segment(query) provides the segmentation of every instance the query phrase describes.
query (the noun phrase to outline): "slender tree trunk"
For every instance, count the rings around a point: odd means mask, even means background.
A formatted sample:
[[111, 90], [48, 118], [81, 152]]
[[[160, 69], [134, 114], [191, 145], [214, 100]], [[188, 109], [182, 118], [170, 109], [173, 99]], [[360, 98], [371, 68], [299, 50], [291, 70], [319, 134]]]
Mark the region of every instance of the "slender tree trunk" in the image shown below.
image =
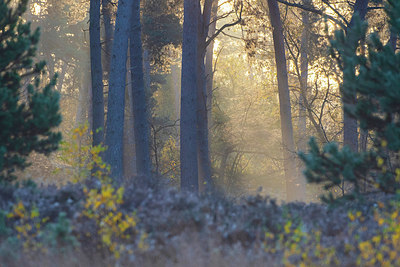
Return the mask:
[[[302, 151], [306, 151], [307, 147], [307, 136], [305, 133], [307, 132], [306, 117], [307, 119], [306, 110], [306, 102], [308, 82], [308, 53], [309, 33], [310, 29], [309, 16], [309, 12], [302, 11], [302, 16], [303, 28], [301, 37], [300, 52], [300, 86], [299, 107], [298, 130], [297, 134], [299, 139], [298, 144], [298, 150]], [[303, 0], [303, 6], [309, 6], [311, 1], [309, 0]]]
[[103, 142], [104, 132], [104, 104], [103, 81], [101, 55], [100, 30], [100, 0], [90, 0], [90, 24], [89, 28], [90, 36], [90, 50], [91, 72], [91, 79], [92, 117], [93, 140], [92, 145], [96, 146]]
[[209, 28], [212, 7], [214, 0], [205, 0], [204, 2], [203, 13], [199, 13], [198, 36], [197, 40], [198, 44], [197, 53], [198, 57], [197, 62], [197, 87], [198, 92], [197, 103], [197, 121], [198, 141], [197, 140], [198, 151], [199, 187], [201, 192], [207, 191], [212, 188], [211, 171], [211, 165], [209, 149], [208, 115], [207, 102], [207, 92], [206, 83], [207, 79], [205, 67], [206, 44]]
[[197, 39], [197, 35], [200, 10], [200, 4], [198, 0], [184, 0], [184, 16], [183, 31], [182, 54], [181, 94], [181, 110], [180, 133], [180, 150], [181, 172], [181, 189], [187, 191], [198, 193], [198, 174], [197, 151], [197, 91], [197, 60], [198, 56], [197, 52], [198, 46]]
[[[213, 89], [213, 79], [214, 75], [213, 64], [213, 58], [214, 40], [209, 43], [206, 49], [206, 61], [205, 65], [206, 79], [206, 93], [207, 107], [208, 129], [212, 128], [212, 111]], [[216, 29], [216, 22], [218, 10], [218, 0], [214, 0], [212, 6], [210, 23], [208, 33], [208, 37], [214, 36]]]
[[[129, 179], [137, 175], [136, 160], [134, 128], [134, 122], [133, 99], [133, 94], [131, 88], [131, 86], [127, 86], [125, 94], [126, 103], [124, 127], [124, 152], [123, 150], [124, 155], [123, 159], [124, 173], [124, 177]], [[128, 85], [132, 84], [131, 76], [131, 72], [128, 71], [127, 76]], [[127, 65], [130, 66], [130, 61]]]
[[104, 69], [106, 74], [105, 77], [107, 79], [109, 75], [112, 50], [113, 31], [114, 31], [111, 19], [112, 9], [112, 5], [111, 0], [102, 0], [102, 9], [104, 28]]
[[[309, 33], [310, 31], [309, 14], [308, 12], [302, 11], [302, 16], [303, 28], [301, 37], [300, 50], [300, 87], [299, 106], [298, 129], [298, 145], [297, 147], [298, 151], [306, 151], [307, 147], [307, 142], [308, 138], [307, 131], [307, 107], [306, 107], [308, 91], [308, 67], [309, 63], [308, 59]], [[298, 180], [301, 185], [300, 187], [306, 191], [306, 179], [303, 174], [304, 168], [304, 163], [297, 157], [298, 167]], [[303, 5], [309, 6], [311, 2], [310, 0], [303, 0]]]
[[[343, 138], [344, 145], [348, 146], [354, 151], [358, 151], [358, 125], [357, 120], [348, 115], [345, 111], [344, 114], [344, 118], [343, 122], [344, 124], [343, 129], [344, 133]], [[354, 7], [354, 12], [351, 20], [348, 26], [346, 31], [352, 28], [355, 22], [356, 14], [362, 20], [364, 20], [367, 13], [368, 0], [356, 0]], [[354, 105], [356, 101], [355, 97], [350, 104], [350, 105]], [[347, 81], [343, 81], [344, 83]]]
[[287, 201], [303, 200], [305, 197], [305, 188], [303, 188], [303, 183], [296, 174], [296, 169], [295, 148], [293, 136], [293, 131], [290, 99], [286, 61], [284, 45], [283, 30], [278, 3], [276, 0], [268, 0], [269, 13], [270, 17], [271, 25], [273, 29], [273, 36], [277, 73], [279, 96], [282, 135], [283, 147], [284, 167], [286, 182], [286, 187]]
[[142, 46], [141, 35], [140, 8], [140, 0], [134, 0], [131, 22], [130, 41], [130, 59], [131, 71], [132, 89], [134, 116], [135, 143], [136, 153], [136, 166], [138, 175], [150, 179], [151, 177], [150, 139], [150, 133], [149, 120], [146, 101], [145, 90], [143, 66]]
[[198, 103], [197, 122], [198, 140], [197, 144], [198, 148], [198, 157], [199, 179], [199, 188], [202, 193], [212, 186], [211, 175], [211, 165], [209, 151], [209, 144], [208, 121], [206, 86], [206, 81], [204, 61], [204, 53], [199, 53], [200, 55], [198, 59], [198, 69], [197, 73], [198, 77], [197, 81], [198, 83]]
[[86, 122], [87, 119], [88, 109], [91, 105], [89, 101], [90, 101], [90, 94], [91, 88], [90, 83], [90, 79], [87, 78], [86, 75], [82, 74], [81, 82], [81, 86], [79, 90], [79, 95], [77, 109], [76, 115], [75, 126], [78, 127], [82, 125]]
[[[109, 81], [110, 69], [112, 50], [112, 44], [113, 40], [114, 28], [111, 18], [112, 14], [112, 0], [102, 0], [102, 6], [103, 24], [104, 28], [103, 45], [103, 72], [104, 76], [103, 79]], [[104, 107], [106, 108], [108, 105], [108, 99], [109, 83], [107, 82], [104, 86]], [[105, 129], [104, 132], [105, 134]]]
[[396, 32], [392, 29], [391, 28], [390, 35], [389, 43], [393, 50], [394, 51], [396, 51], [397, 47], [397, 43], [398, 37]]
[[111, 165], [111, 174], [114, 179], [121, 180], [123, 175], [123, 138], [124, 120], [125, 98], [126, 76], [126, 66], [128, 43], [128, 39], [130, 31], [130, 22], [133, 6], [133, 0], [119, 0], [116, 21], [112, 53], [109, 83], [108, 106], [107, 122], [105, 142], [107, 149], [105, 160]]
[[146, 96], [146, 98], [151, 89], [151, 68], [149, 51], [145, 48], [143, 50], [143, 60], [144, 78], [144, 85]]
[[171, 72], [173, 84], [174, 97], [175, 107], [175, 116], [177, 120], [180, 118], [180, 80], [179, 76], [180, 74], [179, 67], [176, 65], [178, 64], [172, 64], [171, 67]]

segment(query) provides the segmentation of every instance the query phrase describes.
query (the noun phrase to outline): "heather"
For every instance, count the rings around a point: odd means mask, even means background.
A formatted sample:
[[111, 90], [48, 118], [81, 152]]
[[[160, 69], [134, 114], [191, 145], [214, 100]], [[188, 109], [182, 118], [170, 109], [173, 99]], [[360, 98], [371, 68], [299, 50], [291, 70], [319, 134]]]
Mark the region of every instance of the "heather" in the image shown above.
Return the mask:
[[69, 184], [60, 188], [53, 186], [40, 188], [32, 184], [19, 187], [11, 186], [2, 187], [0, 203], [1, 210], [0, 225], [1, 240], [0, 253], [2, 263], [6, 266], [47, 266], [53, 266], [54, 262], [68, 266], [88, 266], [95, 262], [100, 266], [215, 266], [397, 266], [400, 241], [399, 204], [395, 195], [372, 195], [362, 203], [348, 203], [335, 208], [330, 208], [324, 204], [291, 203], [278, 205], [275, 200], [259, 196], [236, 199], [230, 199], [216, 195], [197, 195], [181, 193], [164, 185], [142, 186], [132, 183], [125, 183], [115, 187], [93, 178], [81, 184]]

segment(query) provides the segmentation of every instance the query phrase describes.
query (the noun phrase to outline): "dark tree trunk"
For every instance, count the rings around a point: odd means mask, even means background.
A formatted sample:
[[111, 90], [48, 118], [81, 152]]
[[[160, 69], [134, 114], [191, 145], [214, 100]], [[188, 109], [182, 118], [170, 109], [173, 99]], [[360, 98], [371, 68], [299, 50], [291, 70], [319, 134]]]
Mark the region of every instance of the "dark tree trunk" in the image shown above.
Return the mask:
[[[343, 129], [344, 133], [343, 138], [344, 145], [348, 146], [354, 151], [358, 151], [358, 125], [357, 120], [348, 115], [345, 111], [344, 114], [344, 118], [343, 122], [344, 124]], [[368, 0], [356, 0], [354, 7], [354, 12], [350, 22], [346, 30], [347, 33], [353, 26], [355, 22], [356, 14], [362, 20], [364, 20], [367, 13]], [[355, 104], [356, 98], [351, 101], [354, 103], [349, 103], [349, 105]], [[344, 83], [347, 81], [343, 81]]]
[[102, 9], [104, 28], [104, 68], [106, 75], [105, 79], [106, 78], [107, 80], [110, 70], [110, 66], [112, 50], [113, 31], [113, 25], [111, 19], [112, 9], [112, 5], [111, 0], [102, 0]]
[[277, 73], [279, 97], [281, 124], [282, 137], [283, 147], [284, 167], [286, 182], [286, 187], [287, 201], [303, 200], [305, 195], [305, 188], [303, 188], [304, 183], [299, 178], [296, 174], [297, 173], [295, 153], [295, 148], [293, 136], [293, 131], [290, 99], [286, 61], [284, 45], [283, 30], [278, 3], [276, 0], [268, 0], [269, 13], [270, 17], [271, 25], [273, 29], [273, 36]]
[[396, 51], [397, 47], [397, 43], [398, 37], [396, 32], [392, 29], [391, 28], [390, 35], [389, 43], [393, 50], [394, 51]]
[[182, 54], [181, 94], [181, 110], [180, 133], [180, 150], [181, 172], [181, 189], [187, 191], [198, 193], [198, 174], [197, 151], [197, 78], [198, 43], [197, 36], [200, 9], [200, 4], [198, 0], [184, 0], [184, 16], [183, 31]]
[[[125, 94], [126, 104], [124, 124], [124, 144], [123, 142], [124, 149], [123, 154], [124, 177], [129, 179], [137, 175], [136, 162], [134, 127], [133, 94], [130, 86], [127, 86]], [[127, 83], [128, 85], [132, 83], [131, 78], [131, 74], [129, 71], [127, 74]], [[127, 65], [130, 66], [130, 61]]]
[[197, 144], [198, 148], [198, 157], [199, 179], [199, 187], [201, 192], [207, 191], [212, 185], [211, 176], [211, 164], [209, 152], [209, 143], [208, 120], [207, 104], [206, 85], [206, 81], [204, 61], [204, 53], [199, 53], [198, 63], [198, 69], [197, 73], [198, 77], [198, 101], [197, 122], [198, 140]]
[[134, 119], [135, 140], [136, 156], [136, 166], [138, 175], [146, 178], [150, 180], [151, 176], [150, 139], [150, 132], [149, 121], [145, 91], [142, 49], [141, 33], [140, 10], [140, 0], [134, 0], [131, 22], [130, 43], [130, 58], [131, 72]]
[[123, 176], [123, 138], [124, 120], [125, 98], [126, 76], [126, 65], [128, 45], [128, 39], [130, 31], [130, 22], [133, 6], [133, 0], [119, 0], [116, 21], [112, 53], [109, 83], [108, 105], [107, 122], [105, 142], [107, 149], [105, 160], [111, 165], [111, 174], [114, 179], [121, 180]]
[[100, 28], [100, 0], [90, 0], [90, 24], [89, 28], [90, 36], [90, 50], [91, 72], [91, 84], [92, 112], [93, 146], [96, 146], [103, 142], [104, 132], [104, 104], [103, 81], [101, 55]]

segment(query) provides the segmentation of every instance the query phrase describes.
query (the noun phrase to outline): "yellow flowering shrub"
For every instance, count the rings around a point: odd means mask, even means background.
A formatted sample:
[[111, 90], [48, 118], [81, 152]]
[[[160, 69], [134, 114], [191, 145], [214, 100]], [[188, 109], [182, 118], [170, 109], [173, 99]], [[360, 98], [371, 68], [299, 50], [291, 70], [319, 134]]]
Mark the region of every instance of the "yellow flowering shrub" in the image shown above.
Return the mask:
[[36, 206], [33, 206], [31, 209], [27, 209], [24, 205], [22, 201], [17, 202], [19, 203], [14, 204], [11, 212], [7, 214], [7, 218], [16, 220], [16, 223], [14, 225], [15, 230], [17, 233], [17, 238], [22, 242], [23, 248], [25, 252], [45, 251], [43, 244], [38, 241], [37, 238], [40, 233], [42, 226], [42, 224], [46, 222], [48, 218], [39, 219], [39, 212]]
[[[393, 210], [384, 208], [385, 204], [378, 202], [378, 208], [374, 208], [374, 219], [379, 227], [377, 231], [376, 230], [371, 238], [360, 242], [358, 244], [359, 255], [357, 259], [357, 264], [364, 266], [400, 266], [400, 217], [398, 213], [399, 204], [395, 204], [395, 209]], [[362, 229], [366, 231], [368, 229]]]
[[100, 190], [94, 189], [89, 190], [85, 187], [84, 191], [86, 198], [84, 208], [83, 215], [95, 221], [97, 228], [97, 234], [101, 237], [102, 245], [109, 249], [114, 255], [118, 259], [121, 253], [125, 251], [125, 246], [119, 241], [124, 240], [128, 240], [136, 235], [136, 219], [134, 213], [130, 215], [120, 212], [120, 205], [123, 204], [123, 198], [124, 188], [122, 187], [116, 189], [109, 183], [103, 183]]
[[102, 144], [93, 147], [90, 140], [94, 132], [90, 131], [87, 123], [76, 128], [72, 131], [71, 142], [63, 141], [61, 144], [61, 154], [59, 157], [65, 167], [64, 168], [60, 168], [56, 171], [61, 171], [69, 176], [72, 182], [80, 182], [89, 177], [92, 176], [96, 177], [102, 180], [108, 179], [110, 171], [110, 166], [103, 161], [101, 155], [106, 149]]
[[[283, 227], [283, 231], [278, 234], [274, 234], [270, 232], [265, 232], [264, 248], [267, 253], [274, 254], [283, 249], [282, 265], [287, 266], [316, 266], [317, 261], [325, 266], [338, 265], [339, 261], [335, 256], [335, 247], [326, 247], [321, 244], [321, 232], [318, 230], [312, 230], [311, 233], [305, 231], [302, 223], [301, 223], [294, 227], [293, 220], [288, 219]], [[298, 256], [299, 262], [294, 263], [289, 260], [291, 256]]]

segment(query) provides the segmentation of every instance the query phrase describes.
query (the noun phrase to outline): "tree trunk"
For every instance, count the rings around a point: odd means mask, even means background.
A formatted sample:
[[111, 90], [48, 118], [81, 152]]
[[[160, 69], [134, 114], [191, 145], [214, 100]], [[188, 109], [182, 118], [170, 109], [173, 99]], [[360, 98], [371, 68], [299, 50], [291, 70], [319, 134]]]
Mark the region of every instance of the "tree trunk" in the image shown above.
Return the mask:
[[171, 72], [173, 84], [174, 99], [175, 109], [175, 117], [177, 121], [180, 117], [180, 80], [179, 78], [180, 72], [179, 68], [177, 64], [172, 64], [171, 67]]
[[110, 66], [112, 50], [113, 28], [112, 22], [111, 21], [112, 5], [111, 0], [102, 0], [102, 9], [104, 28], [104, 68], [106, 75], [106, 79], [109, 78]]
[[394, 52], [395, 50], [396, 52], [397, 46], [397, 41], [398, 39], [397, 34], [394, 29], [391, 29], [390, 33], [390, 37], [389, 42], [390, 45]]
[[136, 166], [138, 175], [150, 179], [151, 177], [150, 141], [150, 132], [149, 121], [145, 91], [142, 49], [141, 33], [140, 10], [140, 0], [134, 0], [131, 22], [130, 41], [130, 58], [131, 72], [134, 118], [135, 141], [136, 155]]
[[181, 189], [183, 190], [198, 193], [198, 174], [197, 151], [197, 91], [197, 60], [198, 56], [197, 51], [198, 48], [197, 35], [200, 10], [200, 4], [198, 0], [184, 0], [184, 16], [183, 31], [182, 54], [181, 94], [181, 110], [180, 133], [180, 150], [181, 172]]
[[[214, 40], [209, 43], [206, 49], [206, 61], [205, 65], [206, 79], [206, 93], [207, 107], [208, 129], [212, 128], [212, 113], [213, 79], [214, 75], [213, 64], [213, 58]], [[208, 33], [208, 37], [214, 36], [216, 29], [216, 22], [218, 10], [218, 0], [214, 0], [212, 6], [210, 23]]]
[[212, 186], [211, 175], [211, 164], [209, 152], [209, 145], [208, 122], [207, 102], [206, 87], [206, 77], [205, 72], [204, 57], [205, 53], [198, 52], [199, 56], [198, 61], [198, 68], [197, 72], [198, 78], [197, 77], [198, 87], [197, 122], [198, 140], [197, 144], [198, 148], [198, 157], [199, 179], [199, 186], [200, 192], [208, 191], [208, 189]]
[[[303, 28], [301, 36], [300, 53], [300, 86], [299, 107], [298, 130], [298, 139], [299, 137], [298, 146], [298, 151], [306, 151], [307, 147], [307, 136], [305, 133], [307, 132], [306, 117], [307, 119], [306, 110], [306, 102], [308, 82], [308, 52], [309, 34], [310, 28], [309, 17], [309, 13], [305, 11], [302, 11], [302, 16]], [[309, 6], [311, 2], [310, 0], [303, 0], [303, 6]]]
[[130, 31], [130, 22], [133, 6], [133, 0], [119, 0], [116, 21], [112, 53], [109, 83], [108, 106], [107, 122], [105, 142], [107, 149], [105, 160], [111, 165], [111, 174], [114, 179], [121, 180], [123, 176], [123, 138], [124, 120], [126, 73], [126, 66], [128, 43], [128, 39]]
[[[302, 10], [302, 16], [303, 28], [301, 36], [300, 51], [300, 85], [299, 106], [298, 129], [298, 140], [297, 151], [307, 151], [307, 142], [308, 138], [307, 131], [307, 107], [306, 107], [308, 91], [308, 67], [309, 63], [308, 59], [309, 45], [309, 34], [310, 30], [309, 13]], [[304, 163], [297, 157], [298, 167], [298, 179], [302, 189], [306, 190], [306, 179], [303, 174], [304, 168]], [[311, 4], [311, 0], [303, 0], [303, 5], [308, 6]]]
[[199, 13], [198, 36], [197, 40], [198, 44], [197, 53], [198, 57], [197, 62], [197, 85], [198, 89], [197, 108], [197, 121], [198, 141], [197, 140], [198, 151], [199, 187], [201, 192], [207, 191], [212, 188], [211, 171], [211, 165], [209, 149], [208, 115], [207, 102], [207, 85], [206, 83], [207, 79], [205, 67], [206, 42], [209, 31], [209, 27], [212, 7], [215, 0], [205, 0], [204, 2], [203, 13]]
[[143, 55], [143, 60], [144, 78], [144, 85], [146, 96], [148, 95], [151, 89], [151, 70], [150, 57], [148, 49], [144, 48]]
[[269, 13], [270, 17], [271, 25], [273, 29], [273, 36], [277, 73], [279, 97], [281, 122], [281, 126], [283, 147], [284, 167], [286, 182], [286, 187], [287, 201], [303, 200], [305, 196], [305, 190], [303, 187], [304, 183], [299, 178], [296, 174], [296, 169], [295, 148], [293, 136], [293, 131], [290, 99], [286, 61], [284, 45], [283, 30], [278, 3], [276, 0], [268, 0]]
[[[127, 86], [125, 94], [125, 99], [127, 99], [125, 112], [124, 129], [124, 141], [123, 145], [124, 148], [123, 155], [124, 177], [130, 179], [137, 175], [136, 160], [135, 144], [134, 125], [133, 97], [133, 94], [130, 86]], [[128, 70], [127, 77], [128, 85], [132, 84], [131, 78], [131, 74]], [[130, 66], [130, 61], [127, 65]]]
[[81, 84], [79, 91], [79, 94], [77, 108], [75, 123], [75, 127], [78, 127], [82, 125], [86, 122], [87, 118], [88, 110], [87, 110], [91, 105], [89, 101], [90, 100], [89, 93], [91, 91], [90, 80], [83, 74], [82, 73]]
[[[351, 117], [344, 111], [344, 118], [343, 122], [344, 124], [343, 129], [344, 133], [343, 138], [343, 143], [348, 146], [354, 151], [358, 151], [358, 125], [357, 120]], [[368, 0], [356, 0], [354, 7], [354, 12], [350, 22], [346, 30], [347, 33], [353, 26], [355, 22], [356, 14], [362, 20], [364, 20], [367, 13]], [[354, 103], [348, 103], [351, 105], [355, 104], [356, 98], [351, 101]], [[343, 81], [344, 83], [347, 81]]]
[[100, 30], [100, 1], [96, 0], [90, 0], [90, 24], [89, 28], [90, 36], [90, 50], [91, 72], [91, 89], [92, 105], [92, 118], [93, 140], [92, 145], [96, 146], [103, 142], [104, 132], [104, 104], [103, 81], [101, 55]]

